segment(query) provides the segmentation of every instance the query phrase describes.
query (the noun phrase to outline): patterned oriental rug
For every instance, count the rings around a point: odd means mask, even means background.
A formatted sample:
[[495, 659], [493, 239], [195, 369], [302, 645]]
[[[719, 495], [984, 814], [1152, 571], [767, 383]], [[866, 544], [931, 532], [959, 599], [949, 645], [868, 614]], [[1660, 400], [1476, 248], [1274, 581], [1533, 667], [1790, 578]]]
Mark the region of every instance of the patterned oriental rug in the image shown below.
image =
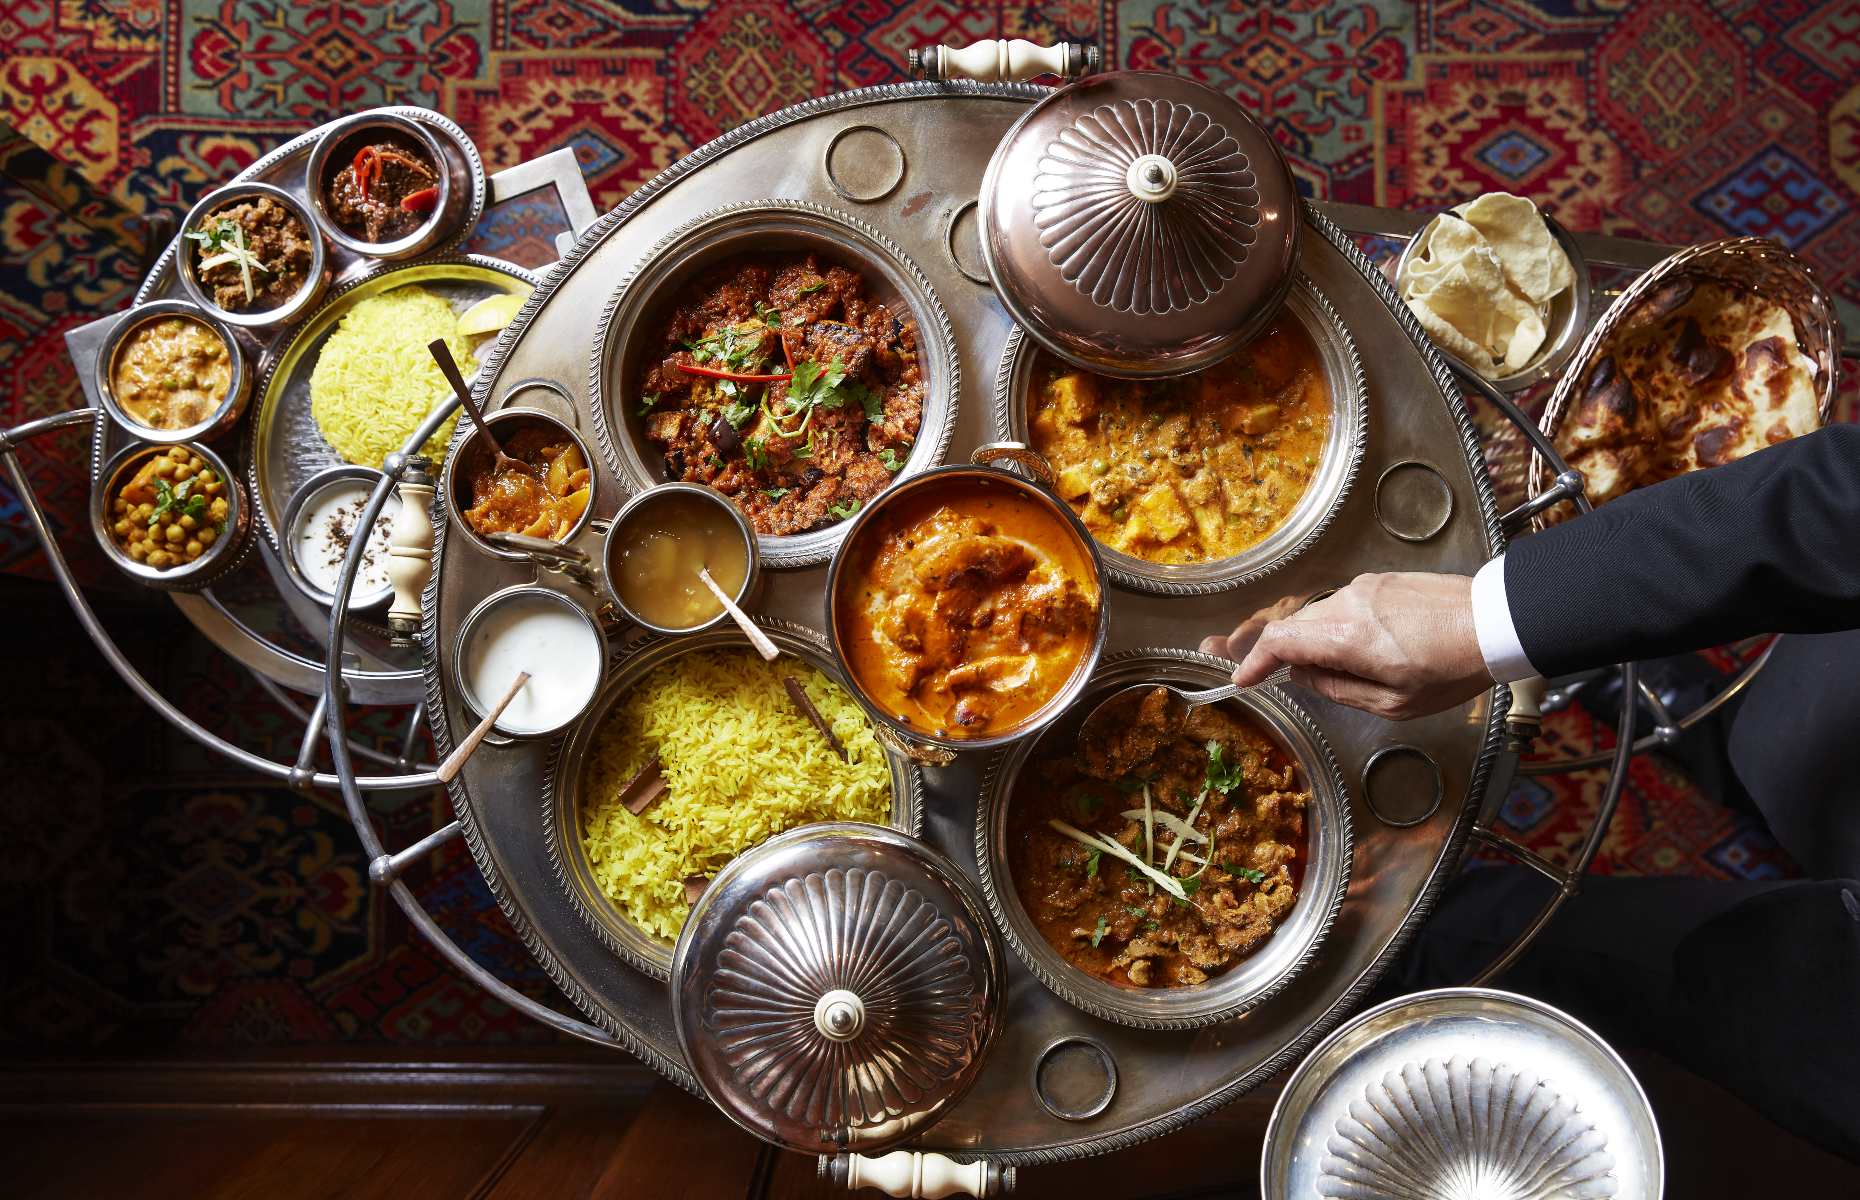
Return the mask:
[[[82, 403], [61, 334], [129, 301], [137, 265], [113, 233], [125, 215], [184, 210], [193, 198], [308, 126], [354, 109], [397, 102], [433, 106], [462, 123], [493, 170], [571, 145], [603, 209], [695, 146], [763, 112], [830, 91], [901, 79], [908, 48], [994, 36], [1095, 39], [1115, 66], [1182, 72], [1241, 99], [1273, 130], [1307, 195], [1425, 210], [1496, 188], [1528, 194], [1573, 228], [1680, 242], [1751, 233], [1778, 239], [1817, 267], [1853, 328], [1860, 310], [1860, 2], [1792, 0], [1449, 0], [1199, 5], [1160, 0], [1015, 6], [935, 2], [480, 0], [282, 3], [271, 0], [0, 0], [0, 162], [38, 146], [108, 195], [118, 212], [65, 216], [57, 182], [0, 180], [0, 426]], [[0, 1038], [41, 1048], [133, 1044], [545, 1040], [552, 1036], [485, 996], [436, 957], [376, 890], [337, 800], [268, 787], [183, 743], [121, 688], [41, 579], [47, 568], [10, 492], [0, 492], [0, 585], [16, 626], [36, 633], [0, 670], [22, 703], [0, 732], [13, 772], [0, 804], [8, 973], [0, 979]], [[237, 744], [291, 758], [299, 725], [156, 597], [113, 590], [84, 531], [83, 445], [72, 437], [33, 445], [22, 461], [112, 625], [153, 681]], [[1717, 803], [1674, 758], [1640, 757], [1596, 870], [1762, 879], [1795, 870], [1754, 817]], [[414, 880], [428, 906], [474, 955], [539, 997], [550, 993], [456, 844]], [[1571, 850], [1600, 789], [1595, 772], [1520, 782], [1504, 812], [1517, 836], [1552, 856]], [[499, 208], [470, 248], [534, 265], [548, 261], [561, 213], [540, 198]], [[439, 796], [376, 808], [388, 844], [409, 843], [448, 815]], [[1608, 728], [1577, 708], [1552, 720], [1549, 739], [1560, 747], [1605, 747]], [[391, 743], [395, 713], [362, 713], [357, 733]]]

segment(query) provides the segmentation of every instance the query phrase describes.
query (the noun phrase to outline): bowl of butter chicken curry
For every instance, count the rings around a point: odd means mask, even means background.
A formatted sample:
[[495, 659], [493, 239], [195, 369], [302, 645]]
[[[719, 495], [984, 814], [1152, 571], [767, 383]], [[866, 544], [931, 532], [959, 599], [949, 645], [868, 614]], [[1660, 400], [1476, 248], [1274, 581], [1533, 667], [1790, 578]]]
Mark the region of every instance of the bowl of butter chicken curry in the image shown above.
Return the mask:
[[1040, 486], [991, 467], [945, 467], [910, 480], [889, 491], [854, 521], [830, 569], [827, 588], [832, 642], [856, 694], [875, 717], [908, 742], [949, 750], [989, 748], [1031, 734], [1055, 718], [1084, 685], [1102, 649], [1107, 629], [1102, 574], [1095, 548], [1075, 517]]
[[1014, 747], [991, 779], [978, 833], [988, 891], [1000, 924], [1034, 973], [1061, 996], [1096, 1015], [1144, 1027], [1191, 1026], [1229, 1018], [1273, 995], [1308, 959], [1332, 921], [1348, 883], [1350, 822], [1333, 761], [1311, 721], [1275, 688], [1182, 712], [1166, 704], [1161, 686], [1137, 700], [1117, 735], [1102, 745], [1078, 742], [1078, 719], [1106, 695], [1131, 683], [1165, 682], [1187, 691], [1220, 682], [1220, 666], [1183, 652], [1139, 651], [1111, 659], [1070, 713], [1037, 740]]

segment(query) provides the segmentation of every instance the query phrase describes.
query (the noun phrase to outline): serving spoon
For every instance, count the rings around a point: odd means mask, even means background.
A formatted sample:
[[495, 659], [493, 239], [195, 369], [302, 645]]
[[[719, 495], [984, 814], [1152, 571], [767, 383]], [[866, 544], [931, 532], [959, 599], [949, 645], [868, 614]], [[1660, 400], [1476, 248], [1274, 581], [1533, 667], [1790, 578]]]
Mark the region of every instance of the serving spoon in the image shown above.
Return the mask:
[[529, 671], [520, 671], [503, 696], [481, 720], [464, 741], [460, 743], [435, 772], [437, 778], [442, 782], [448, 783], [455, 777], [466, 761], [490, 732], [498, 719], [531, 677]]
[[698, 575], [765, 661], [772, 662], [779, 656], [780, 650], [754, 622], [752, 618], [725, 592], [709, 573], [707, 566], [700, 566]]
[[494, 454], [495, 468], [499, 472], [511, 471], [539, 478], [538, 468], [508, 454], [480, 408], [473, 398], [452, 354], [444, 339], [436, 339], [428, 345], [429, 352], [452, 388], [470, 414], [477, 428], [490, 441]]
[[1256, 684], [1245, 687], [1229, 684], [1204, 690], [1186, 691], [1165, 683], [1151, 682], [1129, 685], [1114, 692], [1091, 710], [1081, 723], [1077, 740], [1082, 745], [1100, 744], [1128, 725], [1144, 698], [1157, 689], [1165, 691], [1169, 706], [1168, 719], [1171, 725], [1180, 725], [1194, 709], [1231, 699], [1244, 691], [1287, 682], [1290, 674], [1289, 667], [1281, 667]]

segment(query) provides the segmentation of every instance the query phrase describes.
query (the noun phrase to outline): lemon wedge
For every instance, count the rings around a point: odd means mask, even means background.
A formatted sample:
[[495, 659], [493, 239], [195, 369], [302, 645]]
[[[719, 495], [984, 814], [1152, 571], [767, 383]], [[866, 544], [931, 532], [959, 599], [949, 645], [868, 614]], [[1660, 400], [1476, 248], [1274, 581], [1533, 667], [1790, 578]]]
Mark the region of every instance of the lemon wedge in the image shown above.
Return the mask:
[[514, 318], [528, 299], [529, 292], [519, 293], [500, 293], [489, 296], [475, 303], [460, 316], [458, 326], [460, 334], [470, 336], [493, 334], [505, 328]]

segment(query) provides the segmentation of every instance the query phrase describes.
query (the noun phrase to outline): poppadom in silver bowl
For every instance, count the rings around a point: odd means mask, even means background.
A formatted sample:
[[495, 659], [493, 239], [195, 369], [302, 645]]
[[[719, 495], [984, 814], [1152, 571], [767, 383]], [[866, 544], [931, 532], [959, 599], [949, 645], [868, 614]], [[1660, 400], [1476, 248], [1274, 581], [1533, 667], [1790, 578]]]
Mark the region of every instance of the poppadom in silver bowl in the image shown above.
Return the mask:
[[1564, 1012], [1527, 997], [1485, 988], [1449, 988], [1403, 997], [1370, 1009], [1329, 1035], [1292, 1073], [1269, 1122], [1261, 1164], [1261, 1195], [1276, 1197], [1328, 1197], [1343, 1200], [1481, 1200], [1493, 1196], [1527, 1200], [1658, 1200], [1664, 1183], [1661, 1141], [1650, 1106], [1628, 1067], [1603, 1040]]
[[[953, 431], [960, 386], [959, 357], [950, 321], [928, 280], [905, 252], [876, 228], [837, 210], [801, 201], [771, 200], [725, 206], [692, 220], [655, 245], [614, 292], [600, 320], [590, 364], [589, 393], [597, 442], [613, 474], [631, 491], [667, 480], [660, 454], [645, 440], [632, 389], [654, 347], [648, 344], [653, 325], [682, 288], [704, 270], [734, 256], [812, 252], [859, 270], [871, 295], [895, 312], [908, 312], [914, 320], [925, 383], [923, 410], [917, 439], [893, 483], [941, 463]], [[826, 528], [793, 535], [758, 537], [764, 565], [779, 568], [813, 565], [826, 560], [841, 541], [849, 522], [844, 519]]]
[[[559, 882], [576, 910], [607, 947], [636, 969], [663, 980], [670, 978], [674, 945], [651, 936], [630, 921], [596, 884], [580, 837], [580, 808], [584, 798], [582, 778], [595, 735], [608, 713], [629, 690], [661, 666], [689, 653], [732, 649], [753, 654], [747, 639], [733, 625], [700, 633], [670, 637], [648, 636], [628, 644], [608, 671], [595, 700], [577, 724], [551, 748], [543, 792], [541, 813], [547, 851]], [[776, 620], [757, 619], [757, 623], [780, 649], [817, 669], [852, 694], [852, 690], [835, 664], [823, 636], [811, 629]], [[885, 750], [891, 773], [893, 804], [889, 827], [918, 837], [923, 823], [923, 784], [919, 770], [897, 751]]]
[[[1199, 595], [1227, 590], [1262, 578], [1283, 566], [1317, 541], [1346, 501], [1361, 464], [1367, 436], [1366, 378], [1356, 345], [1331, 302], [1303, 273], [1297, 274], [1283, 309], [1296, 319], [1311, 338], [1323, 364], [1331, 400], [1330, 427], [1316, 471], [1295, 508], [1264, 540], [1237, 555], [1189, 565], [1152, 562], [1098, 543], [1109, 574], [1121, 586], [1160, 595]], [[998, 368], [994, 390], [994, 423], [999, 437], [1031, 446], [1027, 399], [1042, 349], [1017, 325], [1011, 333]]]
[[1107, 657], [1068, 714], [1041, 737], [1016, 744], [993, 761], [984, 780], [975, 829], [975, 852], [984, 894], [1004, 938], [1038, 979], [1063, 999], [1086, 1012], [1117, 1023], [1147, 1029], [1195, 1028], [1241, 1016], [1277, 994], [1318, 954], [1340, 911], [1352, 871], [1353, 833], [1345, 784], [1327, 742], [1309, 715], [1278, 687], [1255, 688], [1226, 703], [1239, 708], [1287, 751], [1312, 798], [1308, 807], [1304, 874], [1292, 912], [1259, 950], [1206, 983], [1187, 987], [1146, 989], [1115, 984], [1070, 966], [1047, 941], [1022, 906], [1012, 876], [1007, 823], [1016, 785], [1033, 752], [1059, 738], [1069, 746], [1085, 713], [1115, 688], [1149, 681], [1203, 689], [1228, 682], [1232, 665], [1194, 652], [1149, 647]]

